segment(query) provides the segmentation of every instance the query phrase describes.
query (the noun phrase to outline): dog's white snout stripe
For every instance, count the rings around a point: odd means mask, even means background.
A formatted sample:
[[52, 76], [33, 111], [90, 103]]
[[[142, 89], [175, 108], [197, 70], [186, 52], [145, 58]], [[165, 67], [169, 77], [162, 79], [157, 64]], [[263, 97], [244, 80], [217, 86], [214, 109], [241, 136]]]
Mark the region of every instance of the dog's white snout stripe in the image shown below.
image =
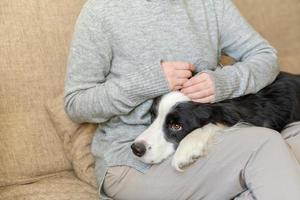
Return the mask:
[[162, 161], [171, 155], [175, 152], [175, 148], [173, 143], [166, 141], [164, 134], [164, 127], [165, 119], [168, 114], [174, 105], [175, 106], [178, 102], [189, 101], [189, 98], [182, 93], [175, 91], [177, 92], [172, 92], [162, 97], [161, 101], [159, 102], [158, 109], [157, 117], [154, 121], [141, 135], [136, 138], [135, 142], [143, 142], [146, 147], [146, 151], [144, 155], [139, 158], [144, 162], [149, 163], [158, 163]]

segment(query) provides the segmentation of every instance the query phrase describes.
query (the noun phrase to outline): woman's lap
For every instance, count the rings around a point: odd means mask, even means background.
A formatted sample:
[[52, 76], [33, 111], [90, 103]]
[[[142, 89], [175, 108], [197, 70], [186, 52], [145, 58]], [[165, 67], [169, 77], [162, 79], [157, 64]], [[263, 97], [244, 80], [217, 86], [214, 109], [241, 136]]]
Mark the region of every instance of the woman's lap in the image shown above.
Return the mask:
[[289, 145], [290, 146], [293, 153], [296, 157], [299, 163], [300, 163], [300, 120], [299, 122], [295, 122], [288, 125], [282, 132], [283, 137]]
[[[158, 165], [153, 165], [144, 175], [132, 168], [125, 166], [111, 167], [108, 172], [104, 182], [104, 189], [107, 194], [117, 200], [121, 199], [136, 200], [134, 199], [153, 200], [183, 200], [187, 199], [196, 200], [200, 199], [211, 200], [221, 200], [232, 199], [242, 193], [249, 189], [249, 194], [254, 195], [256, 199], [265, 199], [269, 198], [275, 200], [270, 190], [272, 188], [280, 189], [282, 185], [286, 186], [285, 181], [290, 181], [289, 178], [293, 176], [291, 184], [295, 184], [300, 188], [300, 173], [299, 168], [291, 156], [285, 143], [278, 133], [269, 129], [254, 127], [249, 127], [245, 128], [238, 128], [222, 133], [218, 139], [218, 142], [206, 157], [201, 158], [182, 172], [175, 171], [171, 166], [171, 158]], [[288, 188], [287, 191], [277, 191], [284, 194], [279, 195], [278, 199], [282, 199], [280, 196], [291, 195], [300, 197], [300, 193], [295, 192], [293, 187], [290, 192]], [[274, 179], [280, 179], [283, 183], [273, 183]], [[252, 198], [247, 194], [247, 199]], [[265, 195], [264, 193], [270, 193]]]

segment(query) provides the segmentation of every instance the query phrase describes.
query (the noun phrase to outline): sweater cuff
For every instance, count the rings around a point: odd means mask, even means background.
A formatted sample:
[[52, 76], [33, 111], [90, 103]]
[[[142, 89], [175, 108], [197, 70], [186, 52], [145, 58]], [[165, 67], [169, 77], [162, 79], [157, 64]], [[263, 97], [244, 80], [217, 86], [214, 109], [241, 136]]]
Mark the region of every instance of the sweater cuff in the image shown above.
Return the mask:
[[140, 66], [141, 68], [139, 71], [128, 74], [126, 82], [123, 89], [125, 94], [129, 101], [134, 104], [138, 104], [143, 102], [146, 100], [151, 99], [156, 97], [167, 93], [171, 91], [169, 87], [168, 83], [163, 70], [160, 64], [160, 61], [158, 61], [152, 65], [144, 66]]

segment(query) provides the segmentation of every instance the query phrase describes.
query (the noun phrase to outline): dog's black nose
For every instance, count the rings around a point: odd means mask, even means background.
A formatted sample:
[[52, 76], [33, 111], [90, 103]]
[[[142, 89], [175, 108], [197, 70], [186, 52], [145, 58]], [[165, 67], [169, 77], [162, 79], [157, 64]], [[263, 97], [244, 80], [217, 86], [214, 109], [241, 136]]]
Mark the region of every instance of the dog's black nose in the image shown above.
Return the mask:
[[141, 157], [145, 154], [146, 150], [146, 148], [144, 144], [145, 143], [137, 142], [135, 144], [134, 142], [131, 146], [131, 148], [133, 152], [136, 156]]

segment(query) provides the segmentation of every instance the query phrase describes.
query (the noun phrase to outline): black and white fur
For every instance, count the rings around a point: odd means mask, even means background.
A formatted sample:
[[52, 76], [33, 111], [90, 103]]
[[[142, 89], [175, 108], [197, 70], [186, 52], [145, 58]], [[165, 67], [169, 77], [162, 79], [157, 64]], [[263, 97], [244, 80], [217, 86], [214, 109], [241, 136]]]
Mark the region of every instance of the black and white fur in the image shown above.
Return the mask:
[[288, 123], [300, 121], [300, 75], [294, 75], [281, 72], [274, 82], [257, 93], [244, 96], [211, 104], [204, 104], [193, 102], [186, 96], [179, 92], [172, 92], [164, 96], [153, 106], [153, 110], [156, 114], [152, 124], [135, 140], [131, 147], [134, 154], [138, 156], [144, 163], [159, 163], [170, 156], [175, 152], [172, 162], [173, 167], [179, 171], [185, 166], [195, 161], [195, 159], [205, 154], [206, 148], [208, 143], [213, 136], [221, 130], [241, 122], [245, 122], [254, 125], [273, 129], [280, 132]]

